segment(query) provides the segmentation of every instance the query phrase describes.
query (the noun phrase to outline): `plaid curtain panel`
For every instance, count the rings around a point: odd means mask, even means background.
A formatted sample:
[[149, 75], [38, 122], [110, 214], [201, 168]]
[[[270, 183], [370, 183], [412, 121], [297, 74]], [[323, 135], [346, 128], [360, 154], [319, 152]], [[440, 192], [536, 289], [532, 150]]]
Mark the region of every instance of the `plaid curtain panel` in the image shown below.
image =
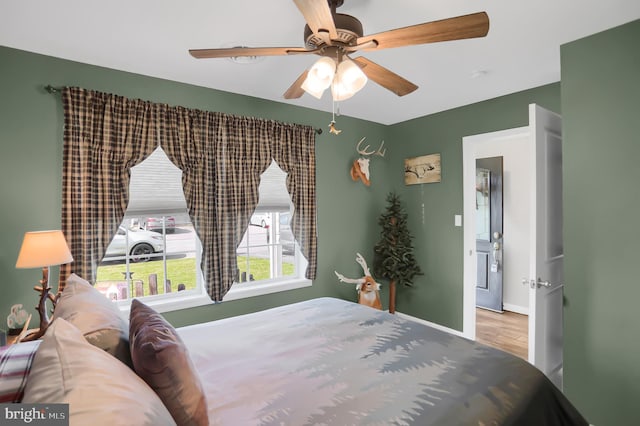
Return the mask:
[[65, 118], [63, 159], [62, 228], [74, 259], [73, 264], [61, 266], [60, 291], [64, 288], [66, 277], [72, 272], [95, 283], [97, 268], [109, 244], [123, 219], [129, 197], [130, 168], [144, 160], [158, 146], [155, 120], [152, 103], [78, 88], [65, 88], [62, 93]]
[[236, 278], [237, 268], [236, 251], [258, 202], [260, 177], [274, 158], [283, 171], [288, 173], [287, 188], [294, 205], [292, 231], [308, 261], [307, 278], [315, 279], [317, 267], [317, 253], [315, 175], [315, 133], [314, 128], [261, 119], [157, 105], [161, 145], [172, 162], [183, 171], [183, 188], [190, 215], [203, 247], [201, 268], [204, 272], [209, 294], [214, 301], [221, 301]]
[[75, 262], [62, 268], [61, 281], [71, 272], [95, 281], [97, 267], [108, 245], [122, 220], [128, 203], [129, 169], [143, 160], [160, 144], [170, 160], [183, 172], [182, 183], [190, 217], [203, 248], [201, 266], [206, 280], [208, 293], [213, 301], [221, 301], [236, 277], [237, 266], [236, 251], [258, 202], [260, 176], [274, 159], [287, 174], [287, 187], [294, 206], [291, 229], [308, 263], [306, 278], [315, 279], [317, 266], [316, 200], [315, 183], [315, 130], [311, 127], [254, 118], [168, 106], [75, 88], [64, 88], [63, 93], [65, 112], [63, 191], [63, 228]]

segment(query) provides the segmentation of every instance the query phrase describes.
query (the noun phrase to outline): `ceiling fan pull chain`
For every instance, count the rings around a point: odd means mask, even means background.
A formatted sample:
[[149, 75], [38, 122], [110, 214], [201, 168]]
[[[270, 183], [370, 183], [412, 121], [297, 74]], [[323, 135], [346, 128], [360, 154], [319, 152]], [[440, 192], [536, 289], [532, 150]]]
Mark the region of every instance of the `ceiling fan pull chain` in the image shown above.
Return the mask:
[[[332, 118], [335, 119], [337, 106], [338, 102], [335, 98], [332, 97]], [[339, 116], [339, 113], [338, 114]]]
[[[336, 115], [340, 116], [339, 104], [335, 97], [334, 97], [332, 92], [332, 121], [336, 122], [335, 121], [336, 111], [336, 106], [338, 111]], [[340, 49], [336, 49], [336, 66], [340, 64], [341, 57], [340, 53]], [[334, 76], [334, 81], [332, 82], [332, 86], [334, 86], [335, 80], [335, 79], [339, 77], [338, 76], [337, 72]]]
[[331, 134], [335, 134], [336, 135], [340, 134], [342, 130], [336, 128], [335, 125], [335, 111], [336, 101], [332, 99], [332, 120], [329, 125], [330, 131]]

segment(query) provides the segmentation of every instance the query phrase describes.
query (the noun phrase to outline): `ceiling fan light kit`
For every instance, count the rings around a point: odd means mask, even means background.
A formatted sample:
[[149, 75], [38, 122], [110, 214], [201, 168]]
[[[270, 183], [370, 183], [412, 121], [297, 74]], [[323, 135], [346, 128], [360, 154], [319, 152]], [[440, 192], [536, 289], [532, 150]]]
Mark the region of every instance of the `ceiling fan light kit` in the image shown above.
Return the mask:
[[211, 49], [193, 49], [188, 52], [197, 59], [212, 58], [228, 58], [272, 56], [302, 54], [315, 54], [323, 57], [308, 70], [305, 70], [287, 90], [284, 94], [284, 99], [296, 99], [307, 93], [317, 98], [321, 98], [323, 92], [331, 85], [334, 102], [347, 99], [364, 87], [368, 79], [399, 96], [405, 96], [419, 87], [388, 69], [361, 56], [351, 60], [348, 55], [358, 51], [368, 51], [430, 43], [482, 37], [487, 35], [489, 28], [489, 18], [485, 12], [481, 12], [384, 31], [373, 35], [364, 35], [362, 24], [357, 18], [344, 14], [336, 13], [336, 8], [341, 6], [344, 0], [293, 0], [307, 23], [304, 30], [305, 47], [266, 47], [260, 48], [242, 47]]
[[364, 87], [368, 81], [367, 77], [358, 65], [357, 65], [350, 59], [345, 57], [345, 59], [338, 65], [336, 75], [331, 86], [333, 101], [342, 101], [348, 99]]
[[359, 66], [350, 59], [344, 56], [341, 62], [336, 66], [336, 61], [328, 57], [324, 57], [318, 60], [310, 69], [301, 87], [304, 91], [317, 98], [320, 99], [327, 88], [331, 87], [333, 101], [340, 101], [345, 100], [351, 97], [365, 86], [368, 80], [366, 76]]

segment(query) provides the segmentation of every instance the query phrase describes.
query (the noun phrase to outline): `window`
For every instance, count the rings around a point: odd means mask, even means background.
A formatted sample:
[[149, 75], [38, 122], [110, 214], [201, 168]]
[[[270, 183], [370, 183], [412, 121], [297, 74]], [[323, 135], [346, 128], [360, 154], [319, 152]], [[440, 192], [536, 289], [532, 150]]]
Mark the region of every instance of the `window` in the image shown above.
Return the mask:
[[[200, 265], [201, 246], [187, 212], [181, 181], [181, 171], [172, 164], [162, 149], [158, 148], [145, 161], [131, 169], [130, 201], [123, 221], [108, 247], [104, 258], [98, 267], [95, 287], [126, 310], [132, 298], [141, 298], [160, 312], [212, 303], [206, 292]], [[307, 263], [297, 249], [288, 224], [291, 202], [284, 183], [286, 175], [274, 162], [262, 177], [260, 188], [260, 202], [238, 249], [238, 278], [223, 300], [230, 300], [310, 285], [310, 281], [302, 279]]]
[[306, 259], [302, 256], [293, 236], [290, 226], [292, 204], [285, 185], [286, 175], [274, 161], [262, 175], [259, 190], [259, 202], [237, 250], [238, 272], [236, 281], [225, 297], [224, 301], [302, 287], [311, 285], [310, 280], [305, 279], [304, 275], [307, 265]]
[[104, 258], [98, 267], [95, 287], [106, 296], [126, 309], [132, 297], [141, 298], [161, 311], [193, 306], [195, 301], [199, 300], [199, 304], [212, 303], [204, 291], [204, 284], [199, 266], [200, 244], [188, 215], [181, 183], [181, 171], [171, 163], [162, 149], [158, 148], [145, 161], [131, 169], [130, 200], [125, 216], [107, 250]]
[[[134, 216], [128, 213], [109, 246], [106, 254], [98, 268], [95, 287], [109, 298], [126, 307], [132, 297], [155, 299], [145, 301], [154, 304], [166, 304], [177, 298], [192, 298], [203, 294], [203, 282], [198, 268], [199, 260], [198, 239], [186, 213], [178, 212], [170, 215]], [[160, 229], [151, 230], [150, 224], [156, 221], [163, 225]]]

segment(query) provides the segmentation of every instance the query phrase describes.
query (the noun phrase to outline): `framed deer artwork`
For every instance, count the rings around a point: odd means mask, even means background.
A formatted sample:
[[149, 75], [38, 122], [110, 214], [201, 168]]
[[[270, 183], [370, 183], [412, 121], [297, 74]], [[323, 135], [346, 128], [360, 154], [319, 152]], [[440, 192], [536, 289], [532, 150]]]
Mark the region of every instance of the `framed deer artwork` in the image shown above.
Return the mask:
[[441, 158], [440, 153], [405, 159], [404, 166], [405, 184], [410, 185], [426, 183], [436, 183], [441, 182]]

